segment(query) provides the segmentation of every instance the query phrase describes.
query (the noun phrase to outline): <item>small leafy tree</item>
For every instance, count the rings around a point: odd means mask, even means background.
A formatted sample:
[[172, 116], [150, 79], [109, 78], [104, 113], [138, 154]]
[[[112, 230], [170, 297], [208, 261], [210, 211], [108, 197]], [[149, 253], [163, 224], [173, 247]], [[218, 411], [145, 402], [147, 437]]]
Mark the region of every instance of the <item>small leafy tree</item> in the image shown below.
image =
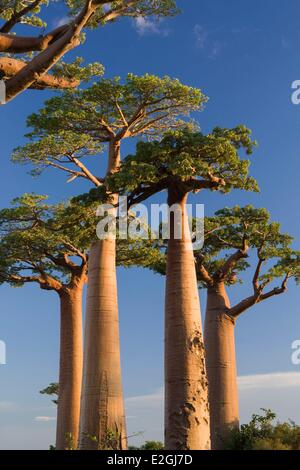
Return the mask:
[[55, 396], [58, 398], [53, 399], [52, 402], [57, 405], [58, 404], [59, 390], [59, 383], [50, 383], [46, 388], [42, 389], [39, 393], [45, 395], [51, 396]]
[[[95, 220], [94, 209], [81, 209], [78, 204], [60, 204], [53, 206], [47, 204], [44, 196], [26, 194], [15, 200], [12, 208], [0, 210], [0, 281], [5, 282], [14, 287], [19, 287], [29, 283], [36, 283], [42, 290], [57, 292], [60, 302], [60, 366], [59, 377], [60, 391], [58, 404], [56, 448], [63, 450], [66, 446], [66, 436], [71, 433], [76, 440], [78, 436], [82, 366], [82, 291], [87, 279], [88, 247], [87, 236], [91, 237]], [[53, 383], [50, 389], [46, 389], [44, 393], [53, 392]]]
[[278, 422], [274, 423], [277, 415], [270, 410], [262, 409], [262, 414], [258, 415], [254, 414], [248, 424], [243, 424], [240, 430], [238, 429], [233, 430], [225, 444], [225, 448], [228, 450], [292, 450], [296, 451], [300, 449], [300, 427], [291, 421], [282, 423]]

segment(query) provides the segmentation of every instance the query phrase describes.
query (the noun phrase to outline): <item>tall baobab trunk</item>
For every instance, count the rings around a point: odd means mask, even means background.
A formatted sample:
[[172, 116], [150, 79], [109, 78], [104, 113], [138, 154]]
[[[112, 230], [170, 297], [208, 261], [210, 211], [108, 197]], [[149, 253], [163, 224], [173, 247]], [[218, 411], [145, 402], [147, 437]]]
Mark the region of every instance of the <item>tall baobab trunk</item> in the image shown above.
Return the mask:
[[[80, 434], [80, 449], [88, 449], [92, 450], [110, 448], [127, 449], [125, 415], [122, 385], [119, 330], [116, 266], [116, 241], [114, 236], [93, 242], [91, 247], [88, 274], [88, 283], [85, 334], [84, 365], [81, 407]], [[108, 173], [116, 172], [120, 161], [120, 150], [119, 143], [112, 142], [110, 146]], [[118, 199], [116, 195], [114, 199], [115, 204]]]
[[220, 282], [215, 285], [208, 288], [207, 306], [205, 324], [205, 338], [206, 362], [209, 385], [209, 395], [212, 449], [215, 450], [222, 450], [228, 437], [228, 434], [231, 429], [239, 426], [238, 394], [234, 330], [235, 332], [235, 319], [226, 313], [230, 306], [224, 283]]
[[83, 285], [78, 285], [73, 288], [66, 288], [60, 293], [61, 313], [60, 340], [60, 358], [59, 381], [59, 394], [57, 415], [56, 449], [61, 450], [68, 449], [77, 447], [79, 428], [81, 387], [82, 377], [83, 350], [82, 323], [82, 293]]
[[[210, 446], [209, 411], [208, 406], [208, 387], [205, 366], [205, 360], [200, 307], [194, 259], [186, 209], [187, 195], [179, 195], [171, 188], [169, 192], [168, 202], [170, 206], [178, 204], [179, 209], [170, 215], [170, 238], [168, 243], [166, 287], [165, 322], [165, 445], [167, 450], [208, 450]], [[177, 239], [175, 231], [181, 224], [182, 230], [182, 236]], [[180, 221], [174, 222], [179, 213]]]

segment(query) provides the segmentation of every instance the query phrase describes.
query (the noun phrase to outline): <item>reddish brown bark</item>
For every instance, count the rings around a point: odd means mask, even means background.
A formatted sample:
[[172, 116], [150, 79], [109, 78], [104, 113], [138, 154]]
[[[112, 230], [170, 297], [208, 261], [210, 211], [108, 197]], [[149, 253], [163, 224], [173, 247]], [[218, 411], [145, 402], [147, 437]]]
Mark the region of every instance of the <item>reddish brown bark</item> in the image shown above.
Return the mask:
[[207, 371], [209, 386], [209, 397], [211, 432], [211, 441], [213, 450], [220, 450], [224, 448], [230, 430], [239, 426], [238, 394], [235, 345], [235, 319], [228, 313], [230, 306], [224, 283], [220, 281], [207, 289], [207, 303], [205, 323], [205, 340], [206, 362]]
[[[116, 242], [115, 237], [103, 240], [98, 240], [93, 243], [90, 250], [89, 277], [87, 297], [85, 336], [84, 363], [80, 428], [80, 449], [89, 449], [106, 448], [111, 446], [117, 449], [127, 449], [125, 414], [122, 385], [119, 328], [116, 264]], [[109, 160], [107, 174], [117, 171], [120, 161], [120, 143], [112, 141], [109, 148]], [[113, 442], [108, 442], [107, 438], [110, 433], [114, 435]], [[116, 195], [112, 202], [117, 203], [118, 199]], [[114, 208], [111, 213], [116, 213]]]
[[60, 345], [59, 387], [59, 395], [57, 415], [56, 449], [61, 450], [73, 448], [77, 448], [79, 427], [80, 407], [80, 402], [82, 375], [83, 352], [82, 321], [82, 293], [83, 285], [82, 283], [71, 288], [65, 288], [59, 293], [61, 306]]
[[[47, 88], [56, 89], [73, 88], [79, 85], [79, 80], [68, 80], [64, 78], [60, 77], [56, 77], [52, 75], [45, 74], [39, 78], [36, 82], [32, 84], [30, 88], [37, 89], [43, 89]], [[0, 70], [3, 74], [6, 79], [14, 76], [23, 69], [26, 65], [26, 63], [19, 60], [14, 59], [10, 58], [0, 58]]]
[[182, 228], [182, 235], [180, 239], [176, 239], [174, 228], [174, 217], [171, 212], [170, 223], [171, 227], [167, 255], [166, 297], [165, 312], [165, 445], [167, 450], [198, 450], [209, 449], [210, 443], [208, 398], [208, 387], [205, 368], [204, 348], [202, 334], [201, 315], [194, 259], [186, 209], [187, 195], [178, 193], [172, 187], [169, 191], [169, 205], [178, 204], [181, 212], [179, 223]]

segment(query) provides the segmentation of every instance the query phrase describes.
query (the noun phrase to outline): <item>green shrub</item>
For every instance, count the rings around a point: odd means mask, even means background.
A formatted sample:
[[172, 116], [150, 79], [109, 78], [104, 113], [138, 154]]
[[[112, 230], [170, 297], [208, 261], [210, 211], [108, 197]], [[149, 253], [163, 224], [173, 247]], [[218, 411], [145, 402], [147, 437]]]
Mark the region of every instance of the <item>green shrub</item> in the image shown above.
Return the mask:
[[277, 415], [270, 410], [262, 409], [263, 414], [259, 415], [254, 414], [249, 423], [241, 426], [240, 430], [233, 430], [226, 444], [226, 449], [231, 450], [300, 450], [300, 427], [291, 421], [282, 423], [278, 422], [275, 422]]

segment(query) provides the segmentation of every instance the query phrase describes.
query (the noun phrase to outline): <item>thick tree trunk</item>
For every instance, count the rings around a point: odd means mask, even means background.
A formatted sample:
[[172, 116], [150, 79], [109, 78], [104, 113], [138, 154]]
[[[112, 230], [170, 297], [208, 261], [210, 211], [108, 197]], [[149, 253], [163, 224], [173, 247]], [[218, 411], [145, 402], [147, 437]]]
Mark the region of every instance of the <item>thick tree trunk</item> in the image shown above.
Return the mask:
[[79, 429], [80, 407], [80, 402], [82, 375], [83, 349], [82, 324], [82, 286], [77, 286], [71, 289], [67, 289], [60, 293], [61, 313], [60, 340], [60, 357], [59, 380], [59, 395], [57, 415], [57, 423], [56, 446], [58, 450], [68, 449], [77, 447]]
[[206, 362], [209, 385], [209, 395], [212, 450], [219, 450], [223, 449], [231, 429], [239, 426], [238, 394], [237, 383], [237, 377], [234, 333], [235, 331], [235, 319], [226, 313], [230, 305], [223, 282], [208, 288], [207, 306], [205, 324], [205, 338]]
[[168, 244], [167, 261], [165, 323], [165, 445], [167, 450], [208, 450], [210, 446], [209, 411], [208, 406], [208, 387], [206, 373], [199, 298], [195, 268], [194, 258], [186, 211], [186, 202], [187, 196], [177, 197], [169, 189], [169, 205], [179, 202], [181, 210], [181, 219], [178, 225], [185, 227], [181, 239], [177, 239], [174, 230], [174, 218], [171, 213], [171, 232]]
[[[80, 449], [127, 449], [125, 414], [122, 387], [120, 349], [118, 307], [116, 268], [116, 241], [113, 237], [103, 240], [95, 241], [92, 245], [90, 252], [85, 333], [84, 368], [81, 409], [80, 432]], [[113, 171], [119, 166], [119, 145], [111, 144], [110, 149], [108, 174]]]

